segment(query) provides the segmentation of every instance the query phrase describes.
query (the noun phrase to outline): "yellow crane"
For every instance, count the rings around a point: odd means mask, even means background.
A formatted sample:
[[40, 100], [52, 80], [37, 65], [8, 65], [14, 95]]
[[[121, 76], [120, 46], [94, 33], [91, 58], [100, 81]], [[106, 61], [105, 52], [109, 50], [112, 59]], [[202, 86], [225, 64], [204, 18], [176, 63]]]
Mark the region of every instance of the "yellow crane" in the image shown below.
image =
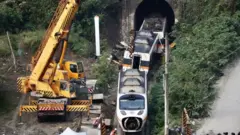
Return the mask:
[[24, 94], [30, 93], [29, 105], [21, 105], [19, 115], [22, 116], [22, 112], [37, 112], [38, 118], [41, 121], [43, 117], [48, 116], [52, 116], [59, 115], [64, 117], [62, 118], [66, 118], [66, 113], [71, 111], [78, 112], [89, 112], [89, 108], [91, 101], [87, 99], [83, 100], [79, 100], [77, 96], [81, 94], [81, 87], [85, 85], [86, 78], [85, 77], [83, 66], [81, 62], [67, 61], [64, 60], [64, 55], [66, 51], [68, 40], [68, 38], [72, 22], [80, 4], [80, 0], [61, 0], [51, 21], [43, 39], [34, 57], [32, 57], [31, 66], [31, 72], [30, 76], [23, 77], [19, 77], [17, 80], [18, 90]]

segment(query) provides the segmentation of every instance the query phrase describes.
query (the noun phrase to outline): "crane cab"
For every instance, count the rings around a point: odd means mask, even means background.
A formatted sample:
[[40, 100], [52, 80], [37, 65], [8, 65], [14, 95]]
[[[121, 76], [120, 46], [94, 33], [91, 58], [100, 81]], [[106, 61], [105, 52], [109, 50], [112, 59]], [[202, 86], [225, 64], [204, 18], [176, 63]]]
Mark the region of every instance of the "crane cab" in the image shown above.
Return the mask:
[[67, 71], [68, 73], [69, 78], [70, 80], [73, 79], [84, 79], [86, 82], [86, 78], [84, 72], [84, 67], [82, 62], [81, 62], [65, 61], [63, 64], [63, 70]]

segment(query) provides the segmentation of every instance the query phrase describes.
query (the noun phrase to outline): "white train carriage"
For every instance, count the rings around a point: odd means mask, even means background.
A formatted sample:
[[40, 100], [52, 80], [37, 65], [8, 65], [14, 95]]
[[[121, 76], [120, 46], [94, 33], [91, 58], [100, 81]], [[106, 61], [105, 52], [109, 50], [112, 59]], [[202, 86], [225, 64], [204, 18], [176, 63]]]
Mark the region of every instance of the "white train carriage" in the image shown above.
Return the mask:
[[[152, 54], [156, 53], [160, 54], [163, 52], [161, 46], [158, 45], [165, 44], [160, 41], [164, 38], [165, 30], [165, 24], [163, 21], [161, 27], [158, 32], [153, 32], [149, 30], [142, 30], [142, 27], [139, 32], [138, 30], [135, 34], [134, 43], [134, 51], [132, 55], [132, 59], [130, 56], [130, 52], [126, 50], [124, 53], [123, 66], [123, 70], [130, 69], [138, 69], [141, 71], [143, 71], [148, 72], [150, 68], [152, 63], [151, 64], [154, 55]], [[145, 20], [143, 24], [144, 25], [145, 24]]]
[[147, 119], [148, 111], [147, 90], [147, 77], [146, 75], [147, 73], [143, 71], [139, 71], [138, 69], [128, 69], [125, 71], [121, 71], [119, 74], [118, 90], [117, 97], [117, 103], [116, 110], [118, 122], [124, 132], [141, 132], [144, 127], [145, 123]]

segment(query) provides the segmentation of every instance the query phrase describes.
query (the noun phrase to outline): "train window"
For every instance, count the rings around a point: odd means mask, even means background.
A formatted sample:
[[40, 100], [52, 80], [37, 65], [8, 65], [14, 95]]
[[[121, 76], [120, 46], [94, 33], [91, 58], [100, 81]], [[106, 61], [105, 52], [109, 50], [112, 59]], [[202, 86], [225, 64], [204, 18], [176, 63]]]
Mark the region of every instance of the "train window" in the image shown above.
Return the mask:
[[70, 68], [71, 72], [76, 73], [77, 73], [77, 65], [73, 64], [70, 64]]
[[60, 89], [63, 90], [67, 90], [67, 84], [63, 82], [61, 82], [60, 85]]
[[119, 104], [120, 106], [120, 110], [138, 110], [145, 109], [145, 100], [143, 96], [139, 95], [125, 95], [121, 97], [119, 103], [121, 104]]
[[149, 61], [141, 61], [141, 64], [139, 65], [144, 66], [148, 67], [149, 65]]
[[132, 63], [132, 59], [123, 59], [123, 64], [131, 65]]

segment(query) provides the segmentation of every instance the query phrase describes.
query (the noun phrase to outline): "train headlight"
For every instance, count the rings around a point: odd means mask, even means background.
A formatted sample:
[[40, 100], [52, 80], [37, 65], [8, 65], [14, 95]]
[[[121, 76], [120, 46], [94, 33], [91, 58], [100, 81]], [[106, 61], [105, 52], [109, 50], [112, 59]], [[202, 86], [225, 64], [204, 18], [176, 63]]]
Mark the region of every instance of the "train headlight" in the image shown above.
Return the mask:
[[124, 111], [120, 111], [122, 115], [126, 115], [126, 112]]
[[142, 110], [141, 109], [138, 113], [138, 115], [142, 115], [144, 111]]

